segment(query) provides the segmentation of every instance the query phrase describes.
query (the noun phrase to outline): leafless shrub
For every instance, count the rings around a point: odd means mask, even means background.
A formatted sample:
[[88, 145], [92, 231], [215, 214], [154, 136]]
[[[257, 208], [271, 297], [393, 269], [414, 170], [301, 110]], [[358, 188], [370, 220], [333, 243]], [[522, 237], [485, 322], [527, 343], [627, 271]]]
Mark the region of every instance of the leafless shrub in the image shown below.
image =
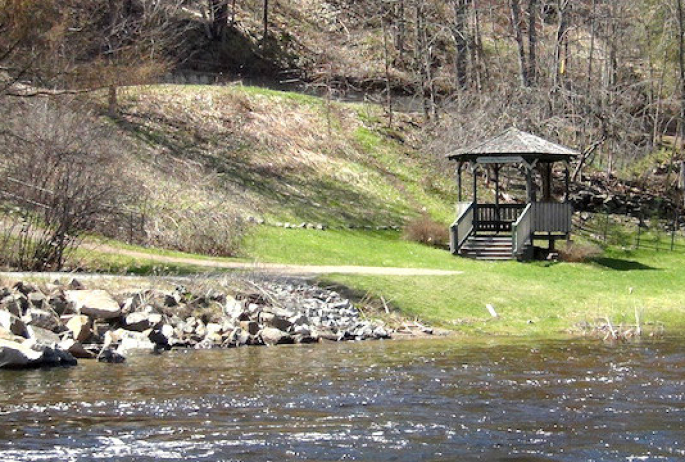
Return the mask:
[[160, 213], [155, 213], [156, 217], [149, 223], [148, 236], [149, 242], [153, 245], [187, 252], [213, 256], [235, 256], [238, 252], [247, 227], [245, 221], [231, 211], [220, 210], [218, 205], [208, 205], [196, 209], [170, 210]]
[[427, 214], [422, 216], [409, 222], [404, 228], [404, 239], [421, 243], [427, 245], [442, 247], [446, 246], [449, 240], [448, 228], [443, 224], [433, 221]]
[[77, 246], [83, 233], [94, 229], [95, 225], [112, 223], [113, 217], [130, 198], [128, 191], [135, 189], [125, 178], [121, 154], [123, 147], [113, 128], [99, 123], [86, 111], [72, 111], [68, 104], [59, 104], [48, 101], [22, 102], [0, 107], [4, 121], [0, 127], [0, 153], [2, 157], [0, 180], [0, 219], [2, 255], [5, 264], [19, 269], [38, 271], [62, 269], [66, 251]]
[[561, 261], [578, 263], [587, 262], [602, 255], [602, 249], [595, 245], [587, 243], [570, 243], [558, 250]]

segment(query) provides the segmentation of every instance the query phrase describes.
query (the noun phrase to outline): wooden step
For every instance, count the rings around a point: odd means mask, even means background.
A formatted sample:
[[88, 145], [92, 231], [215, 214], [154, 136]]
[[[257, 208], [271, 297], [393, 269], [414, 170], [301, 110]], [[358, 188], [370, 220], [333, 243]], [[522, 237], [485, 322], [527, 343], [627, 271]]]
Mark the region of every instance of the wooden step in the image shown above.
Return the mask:
[[481, 260], [485, 260], [500, 261], [513, 259], [513, 248], [511, 235], [500, 235], [502, 234], [482, 235], [471, 236], [464, 244], [458, 253], [463, 257]]

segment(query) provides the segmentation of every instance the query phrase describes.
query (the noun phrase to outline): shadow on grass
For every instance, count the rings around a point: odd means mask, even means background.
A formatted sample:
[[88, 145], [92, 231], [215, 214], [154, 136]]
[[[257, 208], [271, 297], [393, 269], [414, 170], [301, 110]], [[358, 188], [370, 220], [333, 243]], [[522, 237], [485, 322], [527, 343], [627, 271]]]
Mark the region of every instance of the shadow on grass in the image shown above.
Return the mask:
[[636, 261], [632, 260], [619, 259], [617, 258], [601, 257], [593, 260], [597, 265], [614, 270], [619, 271], [653, 270], [658, 270], [658, 268], [652, 267]]

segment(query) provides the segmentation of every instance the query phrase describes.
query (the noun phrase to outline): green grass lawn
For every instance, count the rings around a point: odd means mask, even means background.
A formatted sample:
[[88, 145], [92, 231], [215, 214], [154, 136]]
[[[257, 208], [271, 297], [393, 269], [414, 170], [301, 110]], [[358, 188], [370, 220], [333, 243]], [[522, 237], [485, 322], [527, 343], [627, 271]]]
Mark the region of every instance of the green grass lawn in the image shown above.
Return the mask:
[[[332, 275], [322, 278], [323, 283], [342, 284], [362, 294], [369, 293], [383, 297], [402, 312], [442, 326], [473, 334], [499, 334], [552, 336], [562, 334], [580, 322], [609, 317], [614, 324], [634, 324], [636, 308], [643, 323], [663, 322], [668, 329], [679, 330], [685, 327], [685, 253], [647, 250], [623, 250], [617, 246], [608, 247], [602, 256], [589, 263], [519, 262], [483, 262], [453, 257], [449, 252], [402, 240], [400, 233], [391, 231], [330, 230], [325, 231], [256, 227], [245, 243], [243, 260], [308, 265], [346, 265], [431, 268], [463, 271], [460, 275], [408, 277], [388, 276]], [[90, 253], [104, 269], [139, 273], [191, 273], [197, 271], [217, 271], [212, 269], [131, 259], [125, 256]], [[195, 257], [177, 252], [121, 246], [130, 249], [170, 256]], [[485, 304], [493, 304], [501, 317], [491, 320]]]
[[[685, 272], [683, 266], [685, 255], [665, 252], [608, 250], [604, 256], [591, 263], [564, 263], [472, 262], [464, 274], [453, 276], [403, 278], [399, 277], [340, 275], [329, 277], [329, 281], [346, 285], [378, 296], [382, 295], [401, 311], [441, 325], [470, 333], [485, 333], [547, 336], [560, 334], [582, 321], [592, 322], [599, 318], [609, 317], [614, 324], [634, 324], [636, 308], [643, 323], [663, 322], [668, 329], [682, 330], [685, 326]], [[488, 303], [494, 305], [501, 318], [492, 319], [485, 307]]]
[[399, 231], [327, 230], [323, 231], [266, 227], [259, 227], [247, 239], [245, 245], [246, 256], [264, 262], [269, 262], [312, 265], [344, 265], [431, 268], [460, 270], [468, 266], [469, 262], [455, 259], [446, 251], [402, 240]]

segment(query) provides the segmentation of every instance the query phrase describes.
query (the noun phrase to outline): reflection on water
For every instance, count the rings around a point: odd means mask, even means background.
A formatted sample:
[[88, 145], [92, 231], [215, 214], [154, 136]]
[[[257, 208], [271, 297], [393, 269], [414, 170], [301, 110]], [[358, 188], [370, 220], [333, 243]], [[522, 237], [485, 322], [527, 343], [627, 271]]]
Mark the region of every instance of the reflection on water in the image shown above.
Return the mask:
[[84, 361], [76, 368], [23, 371], [0, 371], [0, 461], [81, 461], [111, 459], [122, 461], [201, 460], [261, 461], [300, 460], [432, 461], [443, 460], [576, 461], [599, 460], [685, 460], [685, 346], [676, 340], [617, 346], [581, 342], [461, 344], [459, 339], [419, 342], [376, 342], [184, 352], [139, 357], [123, 365], [107, 365]]

